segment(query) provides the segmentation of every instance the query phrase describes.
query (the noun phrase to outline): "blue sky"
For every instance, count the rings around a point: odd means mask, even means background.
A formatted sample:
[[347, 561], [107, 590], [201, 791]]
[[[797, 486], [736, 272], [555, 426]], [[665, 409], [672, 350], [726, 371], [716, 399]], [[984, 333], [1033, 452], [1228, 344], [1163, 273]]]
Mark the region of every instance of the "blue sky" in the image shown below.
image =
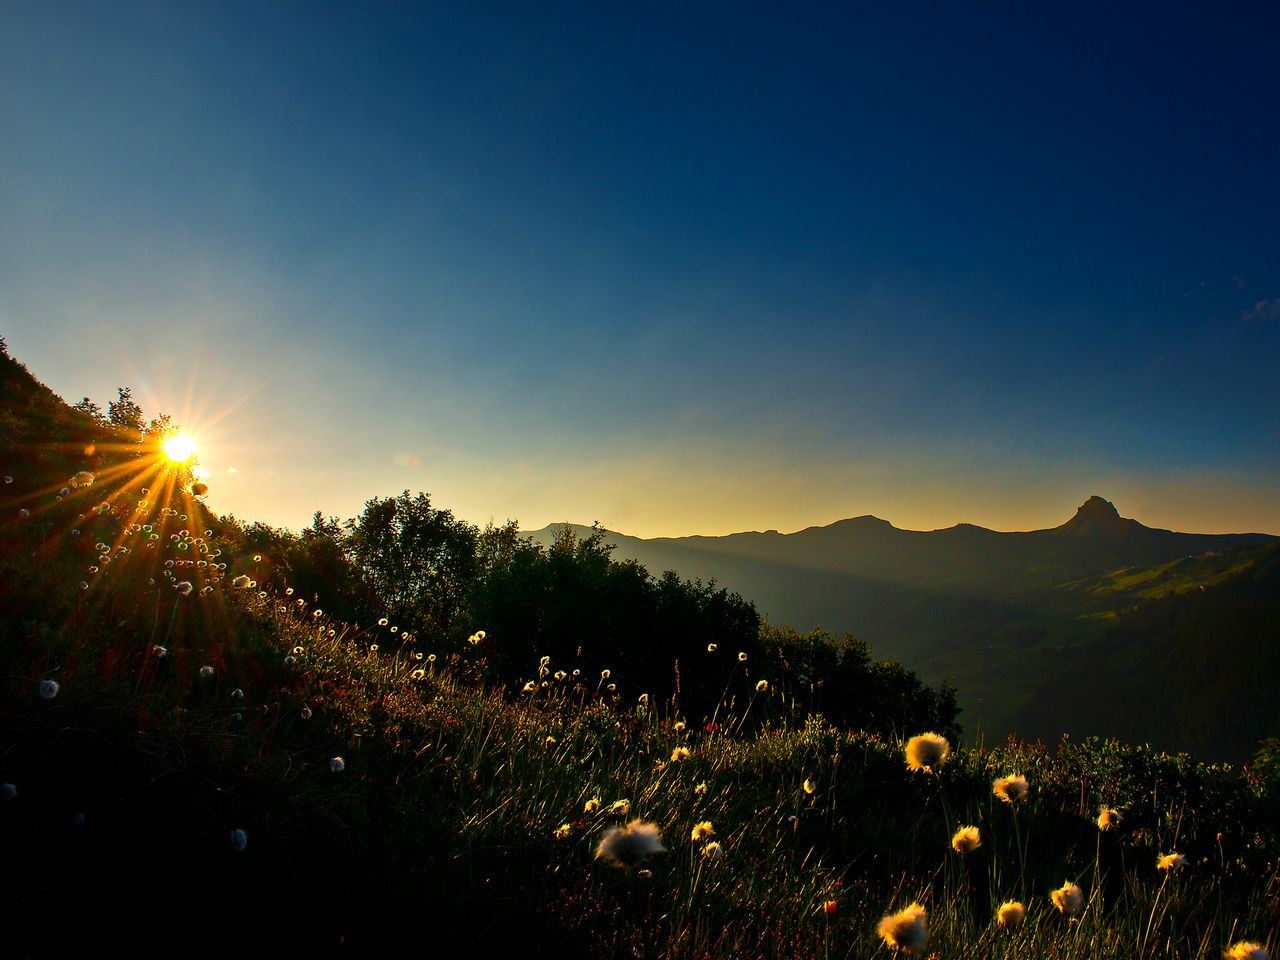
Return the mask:
[[920, 530], [967, 520], [1006, 530], [1054, 525], [1095, 492], [1152, 526], [1280, 532], [1280, 231], [1280, 141], [1273, 45], [1280, 13], [1257, 6], [1031, 9], [1010, 4], [963, 10], [897, 5], [775, 7], [654, 5], [614, 13], [584, 6], [0, 3], [0, 327], [14, 354], [64, 397], [108, 400], [123, 383], [197, 432], [216, 510], [298, 528], [315, 512], [351, 517], [368, 497], [419, 488], [470, 520], [593, 521], [640, 536], [796, 528], [869, 512]]

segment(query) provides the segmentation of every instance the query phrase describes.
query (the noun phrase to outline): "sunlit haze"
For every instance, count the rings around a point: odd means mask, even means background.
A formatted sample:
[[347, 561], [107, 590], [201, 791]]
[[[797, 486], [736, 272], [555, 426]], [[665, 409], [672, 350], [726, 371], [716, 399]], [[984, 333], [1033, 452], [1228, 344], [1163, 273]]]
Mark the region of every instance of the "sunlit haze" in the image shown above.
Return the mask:
[[1280, 177], [1280, 130], [1274, 122], [1274, 10], [1146, 13], [870, 6], [860, 10], [653, 7], [507, 10], [203, 4], [100, 6], [6, 4], [0, 58], [0, 326], [11, 353], [70, 403], [86, 395], [105, 407], [120, 386], [197, 437], [213, 510], [296, 529], [322, 514], [351, 518], [369, 497], [421, 490], [468, 521], [593, 522], [641, 537], [804, 527], [867, 513], [913, 530], [970, 522], [1006, 531], [1056, 526], [1095, 493], [1147, 525], [1199, 532], [1280, 532]]

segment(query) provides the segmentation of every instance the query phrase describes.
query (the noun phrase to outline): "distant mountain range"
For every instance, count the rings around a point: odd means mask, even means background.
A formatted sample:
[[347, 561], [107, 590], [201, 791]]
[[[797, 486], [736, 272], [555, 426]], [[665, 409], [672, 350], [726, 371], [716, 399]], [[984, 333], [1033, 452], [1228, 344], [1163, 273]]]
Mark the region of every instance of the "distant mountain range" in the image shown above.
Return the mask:
[[[1257, 533], [1210, 535], [1157, 530], [1123, 517], [1109, 500], [1093, 495], [1061, 526], [1029, 532], [999, 532], [966, 523], [930, 532], [902, 530], [869, 515], [786, 534], [772, 531], [715, 536], [643, 539], [605, 531], [616, 557], [635, 559], [654, 573], [673, 569], [683, 577], [713, 580], [753, 601], [771, 621], [806, 629], [819, 625], [833, 632], [848, 632], [871, 642], [878, 654], [896, 657], [934, 684], [951, 675], [958, 685], [966, 735], [992, 740], [1012, 733], [1056, 739], [1059, 732], [1094, 733], [1086, 715], [1073, 716], [1070, 692], [1059, 689], [1078, 658], [1146, 605], [1166, 596], [1216, 589], [1280, 550], [1280, 537]], [[1218, 737], [1212, 749], [1237, 757], [1260, 737], [1247, 734]], [[1154, 715], [1148, 739], [1160, 747], [1180, 749]], [[562, 524], [531, 532], [537, 542], [549, 543]], [[1058, 705], [1052, 717], [1036, 706], [1050, 700]], [[573, 526], [580, 536], [591, 528]]]

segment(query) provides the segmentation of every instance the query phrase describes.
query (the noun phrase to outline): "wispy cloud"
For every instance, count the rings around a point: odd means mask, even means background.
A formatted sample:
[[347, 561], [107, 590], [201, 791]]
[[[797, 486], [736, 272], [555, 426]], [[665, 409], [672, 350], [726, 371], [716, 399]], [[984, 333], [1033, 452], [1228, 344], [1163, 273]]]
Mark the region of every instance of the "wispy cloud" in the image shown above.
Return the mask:
[[1280, 320], [1280, 298], [1274, 298], [1260, 300], [1242, 314], [1242, 321], [1248, 322]]

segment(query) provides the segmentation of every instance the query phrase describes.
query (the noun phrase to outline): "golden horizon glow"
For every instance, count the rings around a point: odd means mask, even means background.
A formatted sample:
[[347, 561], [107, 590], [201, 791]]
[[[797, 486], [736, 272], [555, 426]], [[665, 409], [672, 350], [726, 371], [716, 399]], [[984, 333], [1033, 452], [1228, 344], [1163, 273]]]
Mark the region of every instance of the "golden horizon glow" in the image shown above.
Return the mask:
[[164, 443], [163, 449], [166, 457], [171, 461], [177, 463], [186, 463], [195, 455], [197, 447], [193, 438], [185, 433], [177, 433], [167, 439]]

